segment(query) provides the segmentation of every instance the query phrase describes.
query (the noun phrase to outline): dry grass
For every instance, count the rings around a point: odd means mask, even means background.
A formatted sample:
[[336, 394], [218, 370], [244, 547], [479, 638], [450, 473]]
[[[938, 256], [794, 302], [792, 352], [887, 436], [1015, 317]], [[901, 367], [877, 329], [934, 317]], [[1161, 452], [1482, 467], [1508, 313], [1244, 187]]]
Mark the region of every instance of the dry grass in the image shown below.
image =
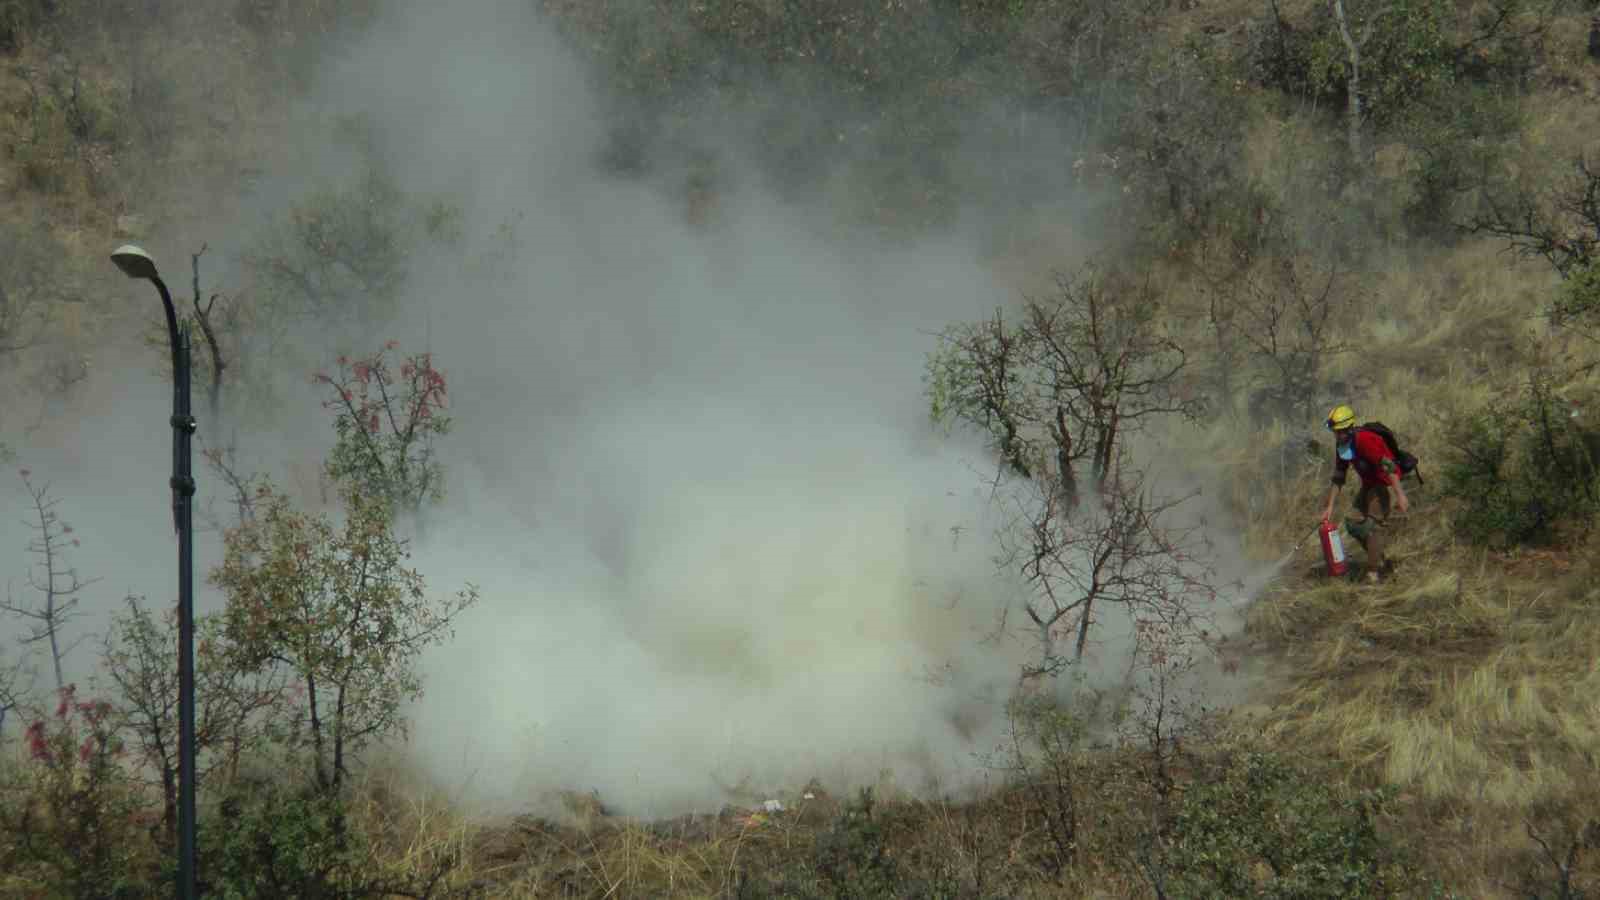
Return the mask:
[[[1402, 791], [1411, 813], [1420, 821], [1457, 821], [1448, 838], [1455, 858], [1485, 891], [1495, 883], [1492, 876], [1525, 859], [1530, 847], [1520, 823], [1579, 813], [1596, 799], [1596, 768], [1600, 763], [1600, 670], [1592, 649], [1600, 643], [1592, 546], [1509, 555], [1454, 544], [1446, 514], [1414, 487], [1419, 504], [1396, 531], [1391, 547], [1402, 565], [1396, 579], [1376, 587], [1326, 579], [1311, 565], [1284, 578], [1248, 615], [1249, 633], [1286, 678], [1270, 692], [1257, 723], [1265, 736], [1282, 746], [1329, 749], [1348, 766], [1352, 782], [1388, 785]], [[1454, 384], [1457, 401], [1487, 389], [1464, 381]], [[1296, 484], [1303, 498], [1320, 486], [1310, 474]], [[1430, 842], [1442, 835], [1430, 827]]]
[[[835, 840], [847, 805], [817, 789], [779, 813], [732, 807], [716, 814], [688, 815], [666, 821], [646, 822], [590, 811], [561, 822], [532, 816], [468, 823], [442, 805], [428, 806], [403, 797], [409, 781], [401, 776], [393, 784], [365, 785], [361, 821], [367, 829], [385, 835], [384, 864], [421, 877], [441, 852], [459, 853], [460, 864], [443, 886], [477, 896], [515, 900], [540, 897], [724, 897], [755, 889], [753, 896], [782, 896], [783, 884], [828, 887], [819, 862]], [[1037, 796], [1026, 789], [996, 788], [972, 803], [902, 798], [877, 802], [873, 812], [884, 851], [910, 878], [938, 872], [946, 884], [985, 885], [995, 894], [1014, 897], [1145, 897], [1146, 887], [1121, 856], [1126, 836], [1145, 823], [1143, 807], [1126, 801], [1133, 789], [1126, 774], [1136, 769], [1126, 751], [1084, 756], [1083, 802], [1095, 813], [1083, 825], [1084, 861], [1075, 869], [1055, 873], [1047, 863]]]
[[[1330, 753], [1346, 767], [1351, 784], [1388, 785], [1400, 792], [1403, 821], [1435, 871], [1466, 896], [1506, 896], [1512, 873], [1529, 864], [1536, 850], [1526, 825], [1567, 840], [1600, 798], [1600, 666], [1593, 649], [1600, 644], [1595, 545], [1575, 542], [1553, 550], [1505, 555], [1458, 542], [1436, 480], [1409, 488], [1414, 510], [1396, 520], [1389, 547], [1401, 566], [1396, 578], [1377, 587], [1324, 578], [1313, 540], [1249, 614], [1247, 637], [1259, 668], [1273, 674], [1260, 701], [1239, 709], [1237, 717], [1289, 752]], [[1436, 478], [1448, 448], [1445, 427], [1458, 413], [1512, 400], [1531, 367], [1545, 362], [1566, 366], [1592, 359], [1594, 349], [1552, 329], [1539, 312], [1556, 278], [1540, 260], [1516, 264], [1496, 244], [1477, 242], [1424, 260], [1395, 259], [1373, 289], [1370, 308], [1379, 314], [1350, 321], [1347, 333], [1365, 349], [1333, 361], [1325, 375], [1354, 383], [1357, 415], [1387, 421], [1422, 460], [1423, 475]], [[1255, 431], [1241, 447], [1231, 422], [1222, 422], [1205, 437], [1223, 471], [1222, 492], [1242, 511], [1245, 542], [1259, 560], [1276, 559], [1308, 530], [1328, 484], [1329, 459], [1289, 471], [1262, 472], [1258, 452], [1312, 429], [1278, 428]], [[1598, 393], [1593, 372], [1565, 383], [1561, 395], [1586, 407]], [[1600, 878], [1600, 863], [1585, 860], [1579, 876]], [[1572, 145], [1551, 128], [1540, 139]]]

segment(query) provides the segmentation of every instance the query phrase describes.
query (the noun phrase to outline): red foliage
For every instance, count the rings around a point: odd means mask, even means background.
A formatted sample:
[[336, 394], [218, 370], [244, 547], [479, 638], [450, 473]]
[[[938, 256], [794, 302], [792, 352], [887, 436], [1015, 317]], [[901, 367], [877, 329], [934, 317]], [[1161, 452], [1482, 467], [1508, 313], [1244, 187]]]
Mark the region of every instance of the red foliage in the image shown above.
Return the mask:
[[47, 762], [50, 758], [50, 750], [46, 739], [45, 724], [43, 720], [38, 720], [28, 726], [26, 734], [30, 757], [36, 761]]
[[55, 717], [59, 722], [53, 735], [46, 720], [36, 720], [27, 727], [25, 738], [30, 759], [55, 769], [72, 765], [75, 757], [77, 763], [86, 765], [92, 762], [97, 753], [115, 755], [119, 752], [113, 746], [113, 732], [110, 721], [113, 708], [109, 702], [102, 700], [76, 700], [76, 685], [68, 685], [60, 691]]
[[[328, 384], [336, 390], [336, 397], [323, 403], [325, 408], [336, 410], [369, 433], [378, 435], [386, 418], [396, 434], [408, 434], [416, 424], [433, 420], [437, 411], [447, 406], [448, 390], [445, 375], [434, 367], [431, 353], [414, 354], [401, 360], [397, 370], [390, 367], [386, 354], [399, 346], [397, 341], [389, 340], [378, 353], [362, 358], [338, 357], [338, 374], [314, 373], [315, 383]], [[390, 387], [402, 384], [406, 390], [394, 391]]]

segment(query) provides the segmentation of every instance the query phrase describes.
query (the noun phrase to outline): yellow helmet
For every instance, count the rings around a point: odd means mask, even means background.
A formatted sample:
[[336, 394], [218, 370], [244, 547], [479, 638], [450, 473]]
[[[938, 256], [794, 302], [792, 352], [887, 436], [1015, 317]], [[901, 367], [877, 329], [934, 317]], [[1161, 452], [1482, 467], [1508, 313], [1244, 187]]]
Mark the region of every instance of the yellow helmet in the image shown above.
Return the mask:
[[1350, 428], [1355, 426], [1356, 415], [1353, 409], [1347, 405], [1338, 405], [1330, 412], [1325, 424], [1331, 430], [1337, 431]]

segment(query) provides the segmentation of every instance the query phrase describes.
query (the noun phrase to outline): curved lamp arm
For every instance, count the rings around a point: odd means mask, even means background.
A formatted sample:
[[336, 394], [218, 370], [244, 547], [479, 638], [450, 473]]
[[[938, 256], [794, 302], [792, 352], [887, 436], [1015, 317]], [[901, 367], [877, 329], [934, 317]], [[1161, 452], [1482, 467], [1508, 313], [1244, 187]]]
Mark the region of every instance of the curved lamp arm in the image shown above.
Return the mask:
[[159, 275], [154, 259], [141, 248], [135, 245], [123, 245], [115, 250], [111, 256], [112, 261], [130, 278], [149, 280], [157, 287], [163, 302], [168, 329], [170, 347], [176, 369], [179, 340], [177, 319], [174, 305], [167, 287]]

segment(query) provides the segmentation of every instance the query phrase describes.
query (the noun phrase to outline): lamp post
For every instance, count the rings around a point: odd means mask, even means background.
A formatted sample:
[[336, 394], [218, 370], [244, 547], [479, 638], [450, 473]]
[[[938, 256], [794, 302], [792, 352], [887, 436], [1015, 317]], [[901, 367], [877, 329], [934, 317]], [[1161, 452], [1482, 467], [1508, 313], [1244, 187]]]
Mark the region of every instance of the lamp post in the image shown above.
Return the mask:
[[195, 745], [193, 567], [192, 497], [196, 489], [191, 470], [191, 437], [197, 427], [190, 411], [190, 346], [188, 326], [180, 330], [174, 305], [167, 287], [160, 278], [153, 258], [137, 246], [124, 245], [113, 252], [111, 259], [129, 278], [150, 280], [160, 293], [165, 312], [174, 374], [173, 411], [170, 421], [173, 432], [172, 474], [170, 481], [175, 528], [179, 539], [179, 709], [178, 898], [192, 900], [196, 897], [195, 858]]

